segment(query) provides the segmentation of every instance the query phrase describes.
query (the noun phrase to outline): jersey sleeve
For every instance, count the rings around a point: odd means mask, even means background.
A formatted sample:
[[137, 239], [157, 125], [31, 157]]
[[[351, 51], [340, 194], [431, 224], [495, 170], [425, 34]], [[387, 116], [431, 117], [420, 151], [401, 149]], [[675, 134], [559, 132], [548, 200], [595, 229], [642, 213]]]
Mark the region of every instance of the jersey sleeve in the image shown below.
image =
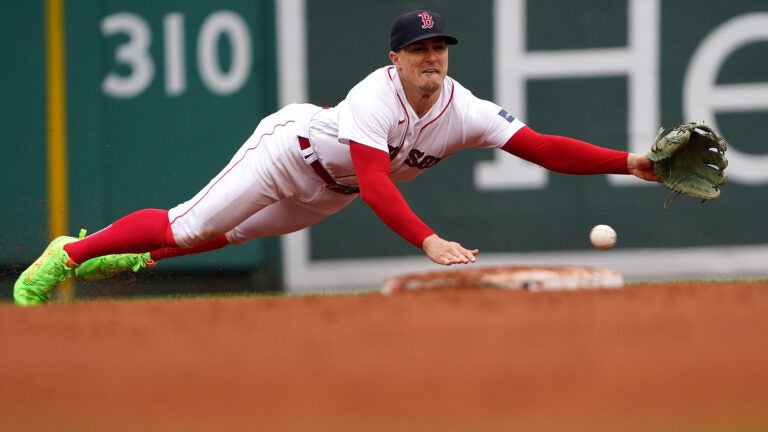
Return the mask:
[[480, 99], [469, 93], [467, 97], [470, 98], [464, 106], [468, 107], [465, 115], [467, 128], [471, 146], [479, 148], [501, 148], [521, 129], [526, 125], [523, 122], [511, 114], [505, 109], [494, 103], [486, 100]]
[[387, 91], [386, 84], [369, 75], [368, 79], [364, 80], [351, 89], [343, 103], [339, 104], [339, 115], [338, 138], [341, 143], [348, 145], [352, 141], [388, 152], [387, 140], [389, 132], [395, 120], [395, 115], [392, 102], [392, 91]]

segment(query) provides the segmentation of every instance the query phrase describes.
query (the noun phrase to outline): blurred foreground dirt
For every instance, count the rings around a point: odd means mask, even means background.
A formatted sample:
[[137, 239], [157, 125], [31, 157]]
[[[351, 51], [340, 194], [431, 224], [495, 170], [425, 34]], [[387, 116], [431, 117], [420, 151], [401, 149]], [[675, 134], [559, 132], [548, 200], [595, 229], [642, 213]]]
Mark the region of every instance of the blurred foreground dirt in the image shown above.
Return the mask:
[[768, 430], [768, 282], [636, 284], [621, 289], [539, 293], [490, 289], [441, 289], [404, 292], [389, 296], [377, 294], [298, 297], [245, 297], [56, 303], [33, 309], [0, 303], [0, 431], [432, 431], [751, 430]]

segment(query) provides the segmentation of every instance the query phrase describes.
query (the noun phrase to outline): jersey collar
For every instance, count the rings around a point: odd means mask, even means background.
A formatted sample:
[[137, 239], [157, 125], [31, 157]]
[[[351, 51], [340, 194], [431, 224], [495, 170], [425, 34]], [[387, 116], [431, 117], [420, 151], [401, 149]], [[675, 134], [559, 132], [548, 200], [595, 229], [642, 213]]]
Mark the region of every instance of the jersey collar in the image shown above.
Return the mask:
[[387, 73], [394, 88], [406, 108], [408, 117], [414, 119], [413, 125], [416, 126], [420, 124], [428, 125], [444, 114], [447, 109], [450, 105], [453, 99], [454, 87], [454, 81], [447, 75], [443, 82], [443, 86], [439, 98], [426, 114], [422, 118], [418, 118], [415, 112], [408, 102], [406, 98], [405, 92], [396, 69], [393, 65], [387, 68]]

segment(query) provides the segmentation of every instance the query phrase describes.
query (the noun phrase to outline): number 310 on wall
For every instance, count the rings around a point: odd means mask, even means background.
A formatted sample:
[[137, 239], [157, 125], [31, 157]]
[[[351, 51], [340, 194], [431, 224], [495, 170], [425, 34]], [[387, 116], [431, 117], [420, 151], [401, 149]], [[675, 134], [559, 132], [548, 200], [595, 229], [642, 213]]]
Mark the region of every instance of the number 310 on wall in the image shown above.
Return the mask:
[[[238, 91], [248, 79], [252, 63], [251, 40], [247, 24], [239, 14], [231, 11], [217, 11], [208, 16], [202, 23], [197, 39], [197, 64], [201, 80], [210, 91], [219, 95], [226, 95]], [[127, 36], [127, 40], [119, 45], [115, 52], [115, 60], [117, 64], [125, 66], [131, 71], [127, 74], [109, 71], [102, 82], [102, 90], [106, 95], [118, 98], [131, 98], [143, 93], [155, 77], [155, 65], [149, 50], [152, 42], [152, 34], [146, 21], [138, 15], [128, 12], [117, 12], [102, 19], [100, 27], [102, 34], [107, 37], [121, 34]], [[164, 69], [165, 94], [172, 96], [182, 95], [187, 89], [185, 51], [184, 18], [182, 13], [172, 12], [163, 17]], [[224, 36], [228, 37], [231, 47], [231, 58], [229, 70], [224, 71], [219, 63], [217, 40]]]

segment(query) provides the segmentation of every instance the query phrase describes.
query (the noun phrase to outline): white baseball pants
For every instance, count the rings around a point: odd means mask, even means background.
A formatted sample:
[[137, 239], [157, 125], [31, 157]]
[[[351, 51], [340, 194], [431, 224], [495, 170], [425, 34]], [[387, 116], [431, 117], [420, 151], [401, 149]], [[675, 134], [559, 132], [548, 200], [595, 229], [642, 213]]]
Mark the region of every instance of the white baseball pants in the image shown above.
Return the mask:
[[228, 165], [191, 199], [169, 210], [169, 218], [175, 242], [181, 247], [190, 247], [200, 242], [225, 233], [230, 243], [239, 244], [255, 238], [287, 234], [310, 226], [339, 211], [353, 200], [357, 195], [344, 195], [331, 191], [304, 160], [301, 155], [297, 137], [314, 113], [321, 108], [308, 104], [292, 104], [263, 119], [250, 137], [236, 153]]

